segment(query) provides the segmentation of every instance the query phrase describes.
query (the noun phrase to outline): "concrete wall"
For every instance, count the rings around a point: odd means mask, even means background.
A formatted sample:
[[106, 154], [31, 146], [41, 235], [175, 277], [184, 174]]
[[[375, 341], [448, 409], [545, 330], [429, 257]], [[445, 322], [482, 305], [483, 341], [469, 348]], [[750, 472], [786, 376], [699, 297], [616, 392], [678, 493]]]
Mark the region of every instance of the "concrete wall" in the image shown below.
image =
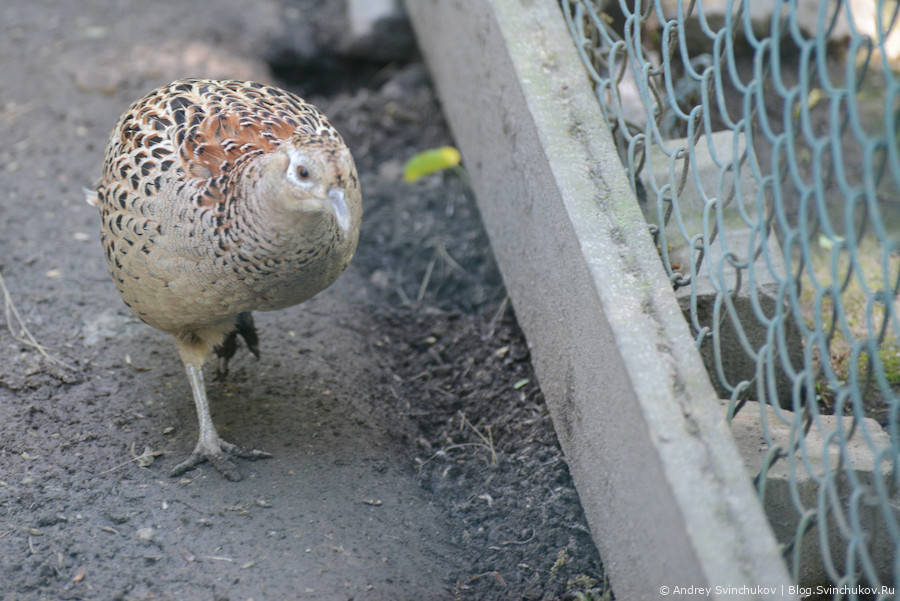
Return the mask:
[[760, 598], [789, 599], [789, 579], [769, 525], [758, 502], [705, 371], [651, 241], [647, 229], [581, 67], [555, 0], [407, 0], [406, 6], [475, 188], [479, 205], [518, 318], [532, 347], [534, 363], [583, 505], [618, 599], [660, 599], [661, 587], [712, 587], [710, 599]]

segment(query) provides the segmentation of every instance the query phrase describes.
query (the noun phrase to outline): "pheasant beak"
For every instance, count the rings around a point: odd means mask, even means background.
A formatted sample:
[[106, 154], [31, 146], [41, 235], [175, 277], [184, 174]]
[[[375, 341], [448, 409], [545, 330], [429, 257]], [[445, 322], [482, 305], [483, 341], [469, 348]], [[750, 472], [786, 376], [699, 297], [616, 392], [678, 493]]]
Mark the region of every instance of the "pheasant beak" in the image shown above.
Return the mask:
[[346, 201], [346, 196], [345, 191], [341, 188], [332, 188], [328, 194], [328, 199], [332, 206], [336, 220], [342, 231], [346, 233], [349, 229], [350, 225], [350, 213]]

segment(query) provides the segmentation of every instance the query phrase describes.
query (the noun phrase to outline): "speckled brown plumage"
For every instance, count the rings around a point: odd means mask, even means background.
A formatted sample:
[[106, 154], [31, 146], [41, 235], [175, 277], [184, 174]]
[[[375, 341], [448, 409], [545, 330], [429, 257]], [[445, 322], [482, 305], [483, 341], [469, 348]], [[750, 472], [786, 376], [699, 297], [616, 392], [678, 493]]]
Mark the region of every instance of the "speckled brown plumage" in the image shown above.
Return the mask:
[[230, 479], [239, 477], [227, 454], [257, 458], [268, 454], [243, 450], [218, 438], [209, 416], [201, 366], [216, 347], [226, 355], [234, 352], [236, 334], [241, 334], [256, 353], [256, 339], [249, 311], [278, 309], [303, 302], [332, 283], [347, 266], [356, 248], [361, 214], [361, 195], [354, 162], [340, 136], [318, 109], [287, 91], [252, 82], [187, 79], [161, 87], [132, 104], [119, 119], [109, 140], [101, 181], [90, 201], [100, 207], [102, 242], [110, 273], [123, 300], [142, 321], [174, 335], [191, 383], [200, 422], [200, 439], [190, 459], [175, 468], [175, 475], [207, 459]]

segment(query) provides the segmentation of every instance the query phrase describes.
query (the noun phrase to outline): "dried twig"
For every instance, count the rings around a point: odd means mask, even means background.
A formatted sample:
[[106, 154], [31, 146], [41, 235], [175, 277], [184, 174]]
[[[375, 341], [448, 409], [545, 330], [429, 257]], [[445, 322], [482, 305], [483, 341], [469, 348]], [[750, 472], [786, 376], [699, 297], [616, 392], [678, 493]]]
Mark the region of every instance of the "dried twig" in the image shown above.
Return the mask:
[[487, 436], [483, 435], [467, 418], [464, 412], [460, 411], [459, 413], [464, 426], [467, 425], [482, 441], [485, 447], [489, 449], [491, 456], [491, 461], [492, 465], [497, 465], [498, 461], [493, 442], [491, 428], [488, 424], [485, 428], [487, 432]]
[[436, 256], [431, 259], [426, 268], [426, 271], [417, 294], [416, 301], [421, 302], [424, 297], [426, 291], [431, 278], [432, 273], [436, 263]]
[[535, 530], [536, 529], [532, 528], [531, 536], [524, 540], [514, 540], [501, 542], [499, 546], [518, 545], [524, 545], [530, 543], [535, 537]]
[[498, 571], [494, 570], [475, 575], [468, 580], [463, 584], [470, 585], [476, 581], [484, 577], [493, 577], [496, 582], [502, 586], [507, 586], [505, 581]]
[[497, 311], [492, 318], [489, 323], [490, 333], [489, 331], [488, 337], [492, 338], [495, 334], [496, 328], [506, 311], [509, 303], [509, 297], [507, 294], [504, 298]]
[[452, 269], [461, 273], [466, 274], [466, 270], [451, 256], [442, 240], [435, 245], [435, 251], [438, 257]]
[[[33, 347], [47, 360], [72, 371], [76, 371], [75, 367], [49, 354], [46, 348], [38, 342], [29, 330], [17, 309], [5, 284], [2, 274], [0, 274], [0, 290], [3, 296], [4, 316], [6, 325], [11, 335], [18, 342]], [[23, 334], [21, 335], [17, 334], [13, 323], [13, 318]]]

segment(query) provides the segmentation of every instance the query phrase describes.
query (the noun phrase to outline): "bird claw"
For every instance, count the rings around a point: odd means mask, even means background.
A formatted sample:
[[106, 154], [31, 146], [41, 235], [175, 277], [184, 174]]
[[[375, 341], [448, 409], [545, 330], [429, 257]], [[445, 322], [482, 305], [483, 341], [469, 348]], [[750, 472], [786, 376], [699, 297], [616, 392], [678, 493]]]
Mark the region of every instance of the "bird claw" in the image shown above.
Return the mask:
[[170, 472], [170, 477], [177, 477], [205, 462], [209, 462], [212, 467], [230, 481], [238, 481], [242, 479], [242, 475], [234, 462], [229, 456], [252, 460], [263, 459], [273, 457], [270, 453], [256, 449], [246, 449], [218, 438], [215, 444], [204, 445], [199, 442], [188, 459], [175, 466]]

